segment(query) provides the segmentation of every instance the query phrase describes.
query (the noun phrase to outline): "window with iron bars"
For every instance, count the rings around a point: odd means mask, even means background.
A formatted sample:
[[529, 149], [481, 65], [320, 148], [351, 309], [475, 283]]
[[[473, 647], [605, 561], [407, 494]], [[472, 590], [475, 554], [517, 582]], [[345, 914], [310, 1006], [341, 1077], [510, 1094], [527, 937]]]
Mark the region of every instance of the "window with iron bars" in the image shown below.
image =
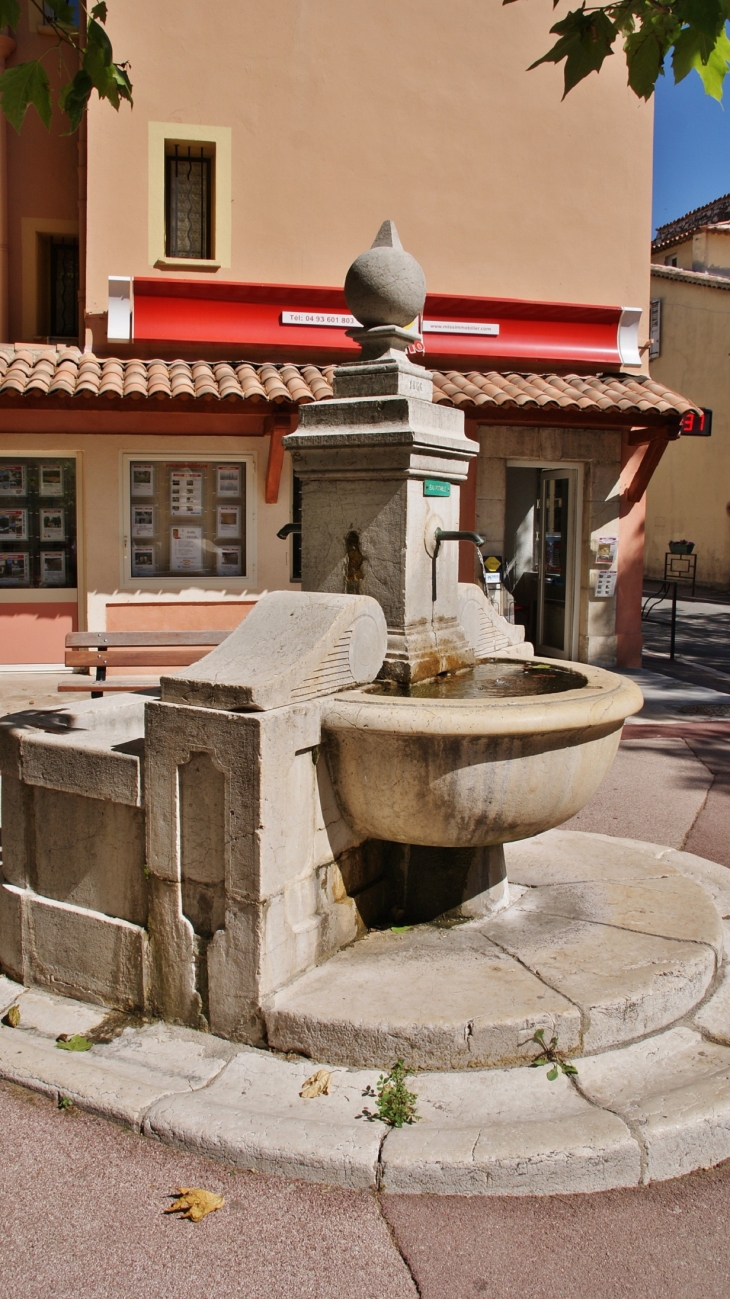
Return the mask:
[[165, 184], [166, 194], [166, 253], [167, 257], [205, 260], [213, 257], [212, 225], [213, 145], [191, 145], [169, 142], [167, 148]]
[[54, 340], [76, 339], [78, 331], [79, 246], [77, 238], [51, 236], [48, 245], [49, 290], [48, 301], [48, 336]]

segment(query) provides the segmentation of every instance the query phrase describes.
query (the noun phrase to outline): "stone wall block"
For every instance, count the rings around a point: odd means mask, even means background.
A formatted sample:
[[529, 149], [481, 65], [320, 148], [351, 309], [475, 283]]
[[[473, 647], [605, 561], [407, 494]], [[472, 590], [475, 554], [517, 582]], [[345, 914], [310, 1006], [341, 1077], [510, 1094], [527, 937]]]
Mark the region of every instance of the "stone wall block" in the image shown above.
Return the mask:
[[21, 773], [20, 738], [22, 731], [9, 725], [12, 719], [5, 719], [0, 728], [0, 775], [4, 777], [8, 776], [19, 780]]
[[34, 810], [33, 790], [22, 783], [20, 779], [3, 772], [1, 784], [2, 810], [2, 874], [7, 882], [21, 888], [26, 887], [33, 872], [34, 838], [34, 828], [33, 824]]
[[119, 740], [114, 732], [105, 737], [99, 732], [81, 737], [76, 733], [53, 735], [37, 731], [24, 733], [21, 740], [22, 776], [27, 783], [79, 794], [92, 798], [139, 806], [142, 800], [141, 759], [139, 753], [119, 752], [113, 747]]
[[40, 787], [25, 787], [35, 803], [35, 869], [31, 877], [34, 890], [43, 896], [100, 912], [145, 927], [147, 920], [147, 883], [144, 872], [145, 858], [144, 811], [140, 808]]
[[149, 929], [152, 963], [151, 997], [155, 1008], [165, 1019], [197, 1028], [204, 1027], [202, 997], [196, 986], [196, 946], [194, 930], [189, 920], [182, 914], [180, 888], [178, 884], [151, 876], [150, 891]]
[[4, 974], [20, 983], [25, 983], [24, 936], [24, 900], [26, 895], [24, 890], [4, 882], [0, 882], [0, 970]]
[[57, 992], [91, 1002], [127, 1010], [144, 1009], [147, 1003], [147, 935], [141, 927], [88, 910], [27, 894], [24, 899], [24, 910], [27, 916], [27, 955], [24, 961], [26, 980], [51, 987]]
[[260, 1045], [264, 1043], [263, 1017], [260, 1006], [260, 965], [263, 918], [261, 905], [237, 903], [226, 908], [225, 928], [215, 934], [208, 947], [207, 955], [209, 998], [209, 1022], [212, 1033], [251, 1045]]

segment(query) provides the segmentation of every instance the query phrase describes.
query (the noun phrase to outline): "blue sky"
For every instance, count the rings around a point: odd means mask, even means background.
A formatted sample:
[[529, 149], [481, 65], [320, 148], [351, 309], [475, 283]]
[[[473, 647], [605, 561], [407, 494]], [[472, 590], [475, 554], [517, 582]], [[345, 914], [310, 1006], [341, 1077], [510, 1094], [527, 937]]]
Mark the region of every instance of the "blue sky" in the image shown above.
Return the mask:
[[667, 68], [667, 75], [660, 77], [656, 92], [655, 113], [653, 211], [654, 226], [665, 223], [730, 191], [730, 74], [726, 80], [725, 108], [705, 94], [700, 78], [693, 71], [680, 85], [674, 85], [671, 70]]

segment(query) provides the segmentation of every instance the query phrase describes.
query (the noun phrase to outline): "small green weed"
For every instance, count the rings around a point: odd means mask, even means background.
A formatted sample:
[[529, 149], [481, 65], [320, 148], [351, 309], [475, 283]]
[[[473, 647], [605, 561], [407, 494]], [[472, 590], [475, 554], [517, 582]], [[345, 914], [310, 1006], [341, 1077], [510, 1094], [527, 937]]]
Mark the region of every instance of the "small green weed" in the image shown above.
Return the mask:
[[59, 1095], [57, 1104], [57, 1108], [61, 1111], [70, 1111], [73, 1107], [73, 1103], [70, 1098], [64, 1095]]
[[564, 1053], [559, 1050], [557, 1034], [554, 1034], [549, 1043], [544, 1042], [545, 1029], [538, 1029], [530, 1040], [536, 1042], [541, 1049], [539, 1054], [531, 1062], [531, 1067], [539, 1067], [543, 1065], [551, 1065], [546, 1076], [549, 1081], [556, 1080], [560, 1071], [566, 1075], [577, 1075], [578, 1069], [566, 1059]]
[[362, 1095], [375, 1097], [377, 1114], [363, 1108], [363, 1116], [371, 1120], [379, 1119], [390, 1126], [399, 1128], [406, 1124], [412, 1124], [420, 1118], [416, 1111], [417, 1095], [406, 1088], [405, 1081], [409, 1071], [400, 1057], [392, 1067], [388, 1074], [384, 1074], [379, 1077], [375, 1090], [368, 1086]]
[[76, 1034], [70, 1036], [63, 1034], [56, 1039], [56, 1047], [63, 1050], [81, 1052], [91, 1050], [93, 1044], [89, 1039], [82, 1035]]

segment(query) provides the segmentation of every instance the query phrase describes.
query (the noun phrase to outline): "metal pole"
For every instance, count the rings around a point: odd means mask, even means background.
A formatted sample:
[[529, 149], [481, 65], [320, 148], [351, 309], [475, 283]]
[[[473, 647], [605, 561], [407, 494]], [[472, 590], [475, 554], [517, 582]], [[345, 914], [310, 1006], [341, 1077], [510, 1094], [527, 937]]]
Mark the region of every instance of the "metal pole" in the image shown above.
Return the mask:
[[670, 649], [669, 656], [671, 662], [675, 657], [676, 631], [676, 612], [677, 584], [672, 582], [672, 595], [670, 625]]

